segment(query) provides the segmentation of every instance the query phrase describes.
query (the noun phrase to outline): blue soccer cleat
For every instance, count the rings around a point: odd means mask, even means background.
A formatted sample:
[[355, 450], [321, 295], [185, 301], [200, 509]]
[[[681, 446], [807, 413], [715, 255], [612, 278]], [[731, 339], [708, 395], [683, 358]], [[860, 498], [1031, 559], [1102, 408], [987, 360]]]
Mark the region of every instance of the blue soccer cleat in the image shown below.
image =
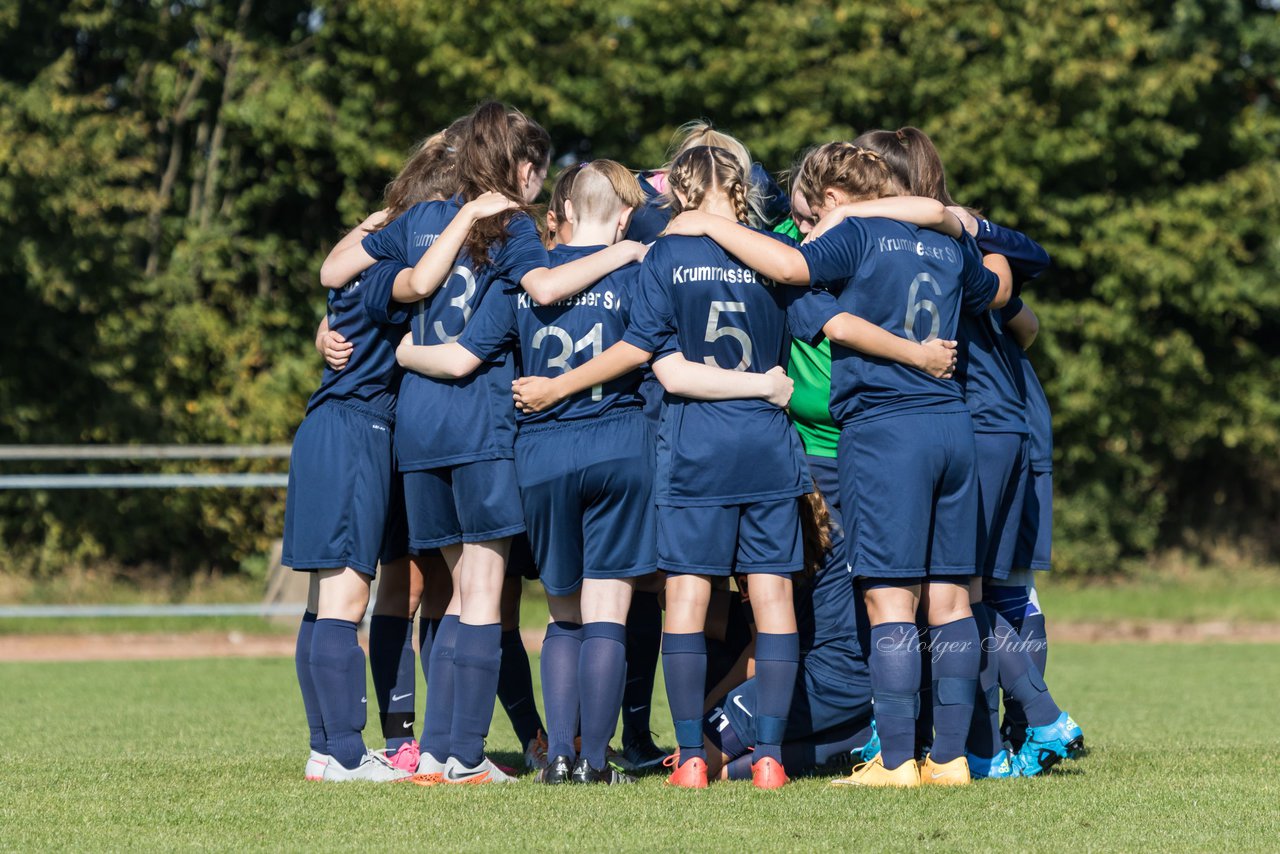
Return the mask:
[[1054, 723], [1039, 727], [1027, 727], [1027, 739], [1012, 762], [1018, 776], [1035, 776], [1050, 768], [1065, 758], [1079, 755], [1083, 751], [1084, 742], [1082, 730], [1067, 713], [1063, 712]]
[[983, 758], [970, 754], [966, 755], [972, 779], [1002, 779], [1020, 776], [1007, 750], [1002, 750], [993, 757], [989, 758]]
[[851, 757], [858, 763], [868, 763], [878, 755], [881, 751], [881, 743], [874, 719], [871, 723], [871, 735], [867, 743], [860, 747], [853, 748], [850, 752]]

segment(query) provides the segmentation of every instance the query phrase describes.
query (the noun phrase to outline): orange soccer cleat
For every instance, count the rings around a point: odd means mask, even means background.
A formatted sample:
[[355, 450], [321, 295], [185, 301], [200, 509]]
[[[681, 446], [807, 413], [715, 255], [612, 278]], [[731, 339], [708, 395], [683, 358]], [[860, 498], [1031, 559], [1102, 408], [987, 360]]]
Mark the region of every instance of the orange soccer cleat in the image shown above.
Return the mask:
[[752, 764], [752, 783], [756, 788], [768, 790], [782, 788], [789, 780], [781, 763], [770, 757], [765, 757]]
[[677, 753], [664, 760], [664, 766], [676, 768], [666, 781], [667, 785], [684, 788], [699, 789], [708, 788], [707, 767], [706, 761], [697, 757], [689, 759], [682, 763], [679, 762], [679, 754]]

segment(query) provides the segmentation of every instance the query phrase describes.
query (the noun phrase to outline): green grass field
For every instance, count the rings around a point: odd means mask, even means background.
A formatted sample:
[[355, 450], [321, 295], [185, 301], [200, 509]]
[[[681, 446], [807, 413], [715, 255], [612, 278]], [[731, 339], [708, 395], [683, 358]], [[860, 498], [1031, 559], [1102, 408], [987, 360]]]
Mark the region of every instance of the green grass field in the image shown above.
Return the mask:
[[[306, 754], [305, 728], [290, 659], [0, 665], [2, 753], [0, 780], [0, 849], [335, 849], [359, 846], [455, 850], [817, 850], [1275, 850], [1280, 829], [1280, 784], [1270, 770], [1280, 759], [1273, 714], [1280, 647], [1268, 645], [1058, 645], [1052, 649], [1048, 674], [1053, 687], [1085, 729], [1092, 753], [1043, 779], [977, 784], [964, 790], [834, 791], [818, 780], [800, 781], [780, 792], [757, 792], [745, 783], [720, 784], [705, 792], [671, 791], [652, 777], [633, 787], [543, 789], [527, 779], [517, 786], [459, 790], [437, 787], [306, 784], [300, 777]], [[517, 744], [499, 709], [489, 745], [499, 760], [515, 763]], [[660, 699], [654, 715], [661, 743], [671, 744], [669, 720]]]

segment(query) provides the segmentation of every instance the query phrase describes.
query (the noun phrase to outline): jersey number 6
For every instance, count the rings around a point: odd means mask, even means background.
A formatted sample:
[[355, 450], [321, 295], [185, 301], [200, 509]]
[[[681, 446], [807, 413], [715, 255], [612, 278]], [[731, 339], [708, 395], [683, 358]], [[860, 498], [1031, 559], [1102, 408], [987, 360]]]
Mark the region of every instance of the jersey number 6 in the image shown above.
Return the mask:
[[[916, 275], [910, 286], [904, 323], [905, 336], [916, 343], [926, 343], [938, 338], [941, 328], [941, 317], [936, 303], [929, 299], [917, 299], [921, 284], [930, 286], [936, 296], [941, 296], [941, 288], [929, 273], [922, 272]], [[930, 330], [924, 338], [919, 337], [915, 329], [915, 323], [920, 312], [928, 312], [930, 319]]]

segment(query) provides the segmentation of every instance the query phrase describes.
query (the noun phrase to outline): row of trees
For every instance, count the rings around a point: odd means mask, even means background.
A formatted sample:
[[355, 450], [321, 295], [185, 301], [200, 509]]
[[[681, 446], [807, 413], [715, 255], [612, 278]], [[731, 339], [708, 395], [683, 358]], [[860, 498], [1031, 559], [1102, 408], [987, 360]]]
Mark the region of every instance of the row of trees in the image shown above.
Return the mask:
[[[1163, 546], [1206, 548], [1227, 539], [1275, 556], [1280, 449], [1280, 116], [1276, 109], [1280, 19], [1261, 0], [989, 0], [860, 2], [739, 0], [704, 5], [663, 0], [510, 0], [464, 4], [427, 0], [126, 0], [55, 3], [3, 0], [0, 6], [0, 272], [10, 297], [0, 318], [0, 442], [276, 442], [290, 439], [320, 368], [309, 340], [324, 303], [314, 272], [338, 233], [367, 214], [414, 141], [491, 95], [520, 106], [549, 127], [560, 154], [616, 158], [638, 167], [660, 165], [675, 126], [702, 115], [743, 138], [770, 169], [782, 169], [805, 144], [915, 123], [939, 142], [957, 198], [1041, 239], [1057, 263], [1028, 296], [1043, 320], [1035, 360], [1055, 409], [1059, 559], [1065, 569], [1097, 573]], [[0, 535], [10, 559], [48, 570], [69, 559], [234, 567], [263, 550], [280, 529], [282, 495], [263, 492], [0, 493]]]

